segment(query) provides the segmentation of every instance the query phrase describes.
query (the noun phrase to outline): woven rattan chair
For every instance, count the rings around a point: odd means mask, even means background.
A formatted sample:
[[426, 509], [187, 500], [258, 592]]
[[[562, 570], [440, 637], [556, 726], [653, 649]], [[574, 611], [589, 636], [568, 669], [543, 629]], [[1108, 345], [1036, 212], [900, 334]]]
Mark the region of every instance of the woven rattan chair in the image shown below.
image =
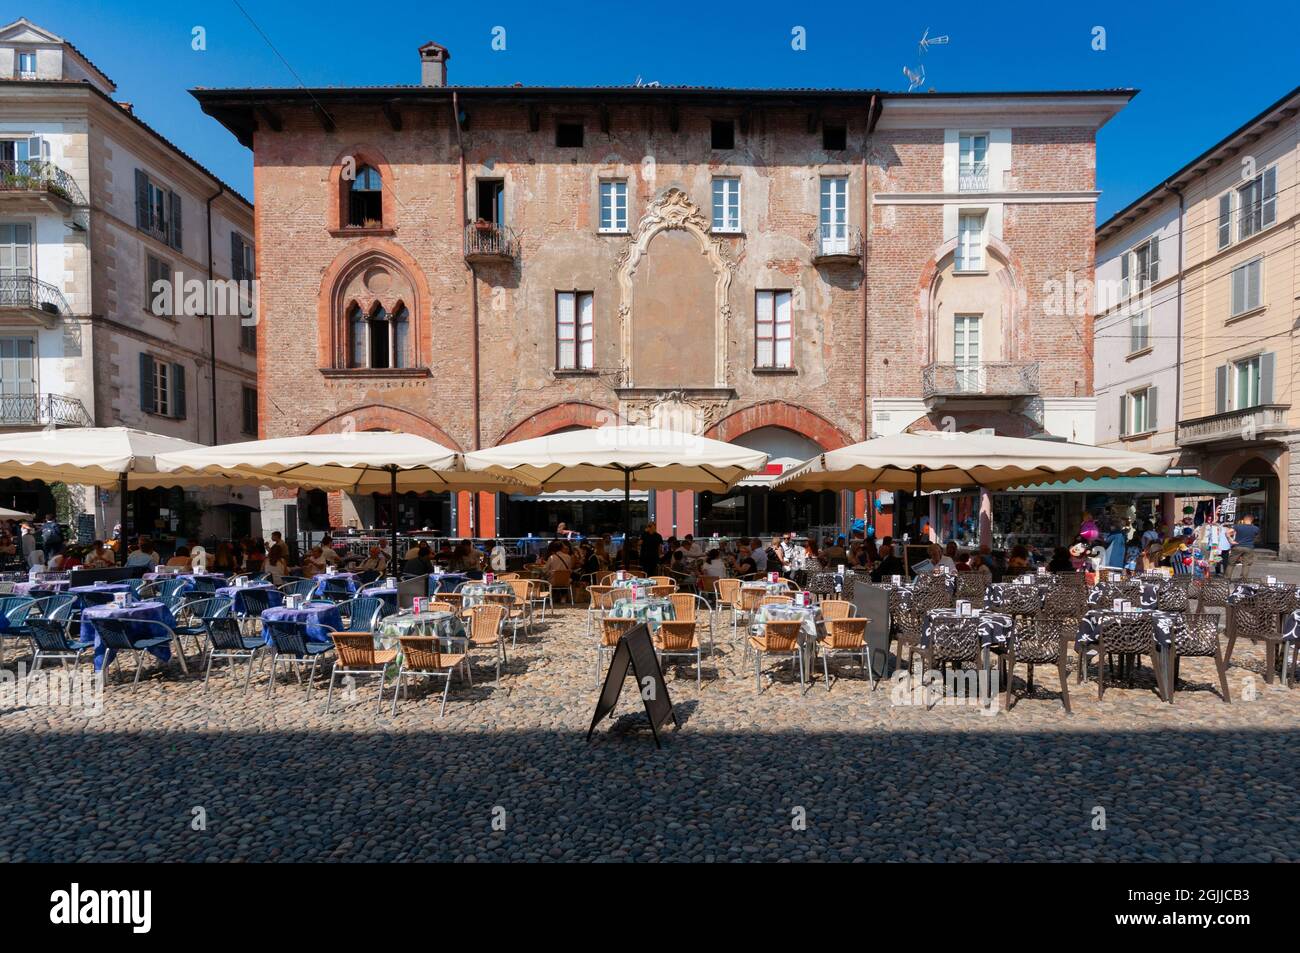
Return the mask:
[[1296, 610], [1297, 599], [1293, 587], [1265, 586], [1228, 607], [1227, 618], [1227, 646], [1224, 654], [1225, 664], [1230, 662], [1237, 638], [1242, 637], [1265, 644], [1265, 681], [1271, 684], [1280, 658], [1279, 649], [1282, 645], [1282, 617]]
[[760, 599], [758, 604], [760, 608], [764, 606], [773, 605], [789, 605], [793, 603], [793, 597], [788, 595], [782, 595], [764, 594]]
[[654, 631], [652, 637], [655, 650], [661, 661], [666, 657], [693, 657], [695, 661], [697, 692], [701, 686], [702, 660], [700, 644], [696, 636], [696, 623], [694, 619], [682, 620], [662, 620]]
[[435, 636], [400, 636], [401, 656], [395, 683], [391, 715], [396, 716], [398, 699], [404, 678], [444, 678], [444, 683], [440, 711], [440, 718], [444, 716], [448, 698], [452, 675], [463, 666], [468, 672], [467, 655], [441, 652], [441, 640]]
[[1004, 689], [1007, 711], [1014, 703], [1013, 683], [1016, 665], [1023, 663], [1027, 665], [1026, 690], [1032, 693], [1034, 686], [1034, 665], [1056, 664], [1061, 688], [1062, 705], [1067, 714], [1071, 713], [1068, 683], [1068, 657], [1070, 646], [1077, 632], [1077, 623], [1073, 618], [1035, 615], [1027, 617], [1026, 625], [1016, 628], [1014, 637], [1004, 656], [1006, 683]]
[[733, 625], [733, 639], [736, 637], [740, 610], [741, 581], [733, 578], [718, 578], [715, 584], [715, 603], [717, 612], [730, 611]]
[[1177, 688], [1180, 661], [1182, 657], [1198, 657], [1213, 658], [1219, 678], [1222, 699], [1227, 705], [1231, 701], [1227, 673], [1227, 665], [1221, 643], [1218, 617], [1212, 614], [1190, 613], [1185, 616], [1185, 628], [1177, 634], [1173, 647], [1173, 667], [1172, 678], [1168, 680], [1166, 695], [1172, 705]]
[[865, 637], [868, 619], [843, 616], [826, 617], [824, 607], [823, 614], [826, 621], [826, 631], [817, 641], [828, 692], [832, 689], [829, 671], [830, 658], [849, 657], [857, 658], [860, 664], [867, 674], [874, 689], [875, 683], [871, 668], [868, 663], [867, 647]]
[[520, 601], [513, 591], [508, 593], [484, 593], [484, 604], [500, 606], [504, 610], [501, 625], [511, 627], [511, 644], [513, 648], [517, 643], [517, 636], [520, 626], [527, 628], [528, 613], [526, 604]]
[[853, 606], [848, 600], [822, 600], [819, 605], [823, 620], [828, 622], [832, 620], [849, 618], [852, 614]]
[[388, 665], [395, 661], [398, 655], [396, 650], [375, 648], [373, 636], [369, 633], [347, 632], [334, 632], [332, 636], [336, 654], [334, 663], [331, 668], [325, 713], [329, 715], [332, 699], [332, 694], [336, 676], [378, 676], [379, 686], [376, 712], [382, 708], [384, 680]]
[[797, 665], [801, 686], [805, 691], [806, 678], [804, 667], [804, 654], [800, 641], [801, 620], [772, 620], [765, 623], [760, 634], [749, 637], [749, 644], [755, 656], [756, 689], [762, 692], [762, 660], [764, 655], [787, 658]]
[[449, 602], [442, 600], [440, 596], [437, 601], [432, 602], [427, 605], [426, 611], [430, 613], [439, 612], [449, 612], [454, 613], [458, 611], [458, 607]]
[[517, 603], [525, 618], [525, 632], [531, 632], [534, 619], [534, 598], [538, 592], [538, 584], [536, 580], [521, 579], [517, 576], [513, 579], [507, 580], [515, 597]]
[[556, 570], [551, 576], [549, 584], [549, 591], [551, 599], [560, 592], [566, 593], [571, 606], [575, 603], [571, 572], [567, 570]]
[[1192, 585], [1192, 592], [1196, 600], [1196, 612], [1203, 614], [1209, 608], [1227, 609], [1229, 596], [1233, 585], [1225, 576], [1215, 575], [1194, 581]]
[[596, 646], [595, 673], [596, 684], [599, 686], [601, 682], [601, 672], [603, 656], [607, 653], [612, 654], [622, 636], [634, 626], [638, 624], [635, 618], [621, 618], [603, 617], [601, 621], [601, 639]]
[[1040, 613], [1043, 618], [1066, 619], [1074, 620], [1076, 625], [1083, 615], [1087, 604], [1087, 590], [1084, 586], [1068, 583], [1054, 585], [1043, 592]]
[[501, 666], [509, 661], [506, 655], [504, 638], [500, 630], [506, 611], [502, 605], [482, 604], [469, 609], [470, 629], [468, 644], [471, 649], [495, 649], [495, 683], [499, 688]]
[[671, 576], [661, 575], [649, 576], [649, 581], [653, 587], [677, 587], [677, 581]]

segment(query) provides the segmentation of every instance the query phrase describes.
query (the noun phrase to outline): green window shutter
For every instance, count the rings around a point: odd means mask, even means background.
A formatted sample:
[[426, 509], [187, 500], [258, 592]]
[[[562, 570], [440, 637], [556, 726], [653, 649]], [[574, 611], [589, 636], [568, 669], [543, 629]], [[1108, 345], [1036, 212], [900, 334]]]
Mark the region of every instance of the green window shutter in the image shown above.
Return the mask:
[[1129, 254], [1126, 250], [1121, 256], [1121, 298], [1127, 298], [1129, 295], [1129, 270], [1130, 266], [1129, 259]]
[[1218, 247], [1223, 248], [1230, 244], [1231, 238], [1231, 217], [1232, 193], [1230, 191], [1220, 196], [1219, 208]]
[[231, 239], [231, 277], [236, 280], [241, 280], [245, 277], [242, 272], [243, 262], [243, 243], [238, 233], [232, 232], [230, 237]]
[[183, 250], [182, 233], [182, 203], [179, 195], [171, 191], [169, 203], [170, 223], [170, 235], [169, 244], [179, 251]]
[[1158, 280], [1159, 272], [1159, 240], [1157, 235], [1153, 235], [1150, 241], [1148, 277], [1148, 284], [1153, 284]]
[[1120, 396], [1119, 401], [1119, 435], [1122, 437], [1128, 435], [1128, 396], [1125, 394]]
[[1228, 365], [1224, 364], [1215, 369], [1215, 413], [1223, 413], [1227, 411], [1228, 391]]
[[150, 229], [149, 195], [148, 188], [148, 177], [142, 169], [135, 169], [135, 194], [137, 227], [141, 229]]
[[1268, 352], [1260, 356], [1260, 404], [1273, 404], [1275, 352]]
[[1158, 430], [1158, 389], [1154, 386], [1148, 387], [1147, 398], [1147, 412], [1146, 429], [1153, 431]]
[[174, 362], [171, 367], [173, 392], [172, 396], [174, 416], [179, 419], [185, 419], [187, 415], [186, 410], [186, 379], [184, 366]]
[[154, 362], [152, 357], [145, 353], [140, 353], [139, 361], [140, 409], [146, 413], [154, 413], [156, 409], [155, 397]]

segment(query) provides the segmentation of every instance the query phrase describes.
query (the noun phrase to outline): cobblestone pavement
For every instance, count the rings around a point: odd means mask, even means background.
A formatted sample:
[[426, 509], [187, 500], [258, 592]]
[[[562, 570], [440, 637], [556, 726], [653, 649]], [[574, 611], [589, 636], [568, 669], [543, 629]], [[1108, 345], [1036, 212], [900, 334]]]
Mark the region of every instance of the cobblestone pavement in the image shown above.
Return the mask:
[[[446, 717], [439, 720], [436, 694], [422, 688], [403, 701], [396, 718], [375, 712], [376, 688], [364, 681], [336, 712], [325, 716], [323, 692], [307, 701], [297, 684], [285, 680], [268, 701], [260, 674], [247, 698], [222, 671], [205, 697], [198, 681], [154, 668], [138, 690], [111, 679], [99, 716], [50, 705], [0, 706], [0, 802], [6, 806], [0, 861], [159, 860], [1039, 860], [1294, 860], [1300, 857], [1293, 831], [1299, 691], [1263, 684], [1262, 648], [1239, 644], [1230, 673], [1233, 704], [1222, 703], [1211, 661], [1186, 659], [1175, 706], [1159, 703], [1149, 666], [1097, 702], [1096, 680], [1071, 685], [1074, 715], [1062, 712], [1055, 671], [1038, 669], [1033, 694], [1026, 694], [1021, 667], [1015, 708], [989, 715], [977, 705], [919, 705], [886, 681], [875, 690], [848, 664], [829, 692], [820, 677], [805, 695], [786, 671], [759, 693], [728, 627], [706, 665], [700, 692], [689, 665], [669, 668], [668, 682], [682, 726], [657, 752], [630, 684], [615, 716], [585, 740], [598, 688], [584, 610], [562, 609], [513, 651], [498, 689], [487, 666], [477, 665], [474, 687], [454, 684]], [[25, 657], [6, 652], [8, 670]]]

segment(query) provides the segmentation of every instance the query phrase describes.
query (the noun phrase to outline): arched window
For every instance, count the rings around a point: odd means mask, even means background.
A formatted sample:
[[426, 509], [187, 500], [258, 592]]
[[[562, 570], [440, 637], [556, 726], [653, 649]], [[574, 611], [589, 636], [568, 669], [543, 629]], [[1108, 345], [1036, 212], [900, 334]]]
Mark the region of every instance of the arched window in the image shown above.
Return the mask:
[[400, 302], [391, 313], [376, 301], [368, 313], [354, 303], [348, 312], [350, 367], [374, 369], [405, 368], [409, 366], [409, 312]]
[[383, 225], [382, 198], [382, 176], [373, 166], [365, 165], [357, 170], [356, 177], [351, 185], [349, 197], [349, 214], [348, 225], [354, 227], [379, 227]]

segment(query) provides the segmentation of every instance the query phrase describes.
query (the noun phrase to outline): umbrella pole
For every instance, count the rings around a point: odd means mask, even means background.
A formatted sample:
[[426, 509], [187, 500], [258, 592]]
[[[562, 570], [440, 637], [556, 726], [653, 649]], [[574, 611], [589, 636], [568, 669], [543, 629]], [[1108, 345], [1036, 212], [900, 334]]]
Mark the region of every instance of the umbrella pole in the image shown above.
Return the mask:
[[624, 469], [625, 494], [623, 505], [624, 539], [621, 553], [623, 565], [628, 567], [626, 548], [630, 540], [630, 489], [631, 471], [628, 469]]
[[119, 476], [119, 533], [118, 560], [119, 564], [125, 564], [128, 543], [127, 516], [127, 506], [128, 480], [126, 472], [121, 472]]
[[918, 467], [915, 471], [915, 489], [913, 498], [914, 516], [914, 520], [917, 530], [917, 539], [919, 543], [929, 541], [923, 539], [921, 505], [922, 479], [922, 470]]
[[395, 467], [390, 467], [390, 496], [391, 572], [395, 577], [399, 576], [398, 569], [397, 541], [398, 537], [397, 520], [397, 471]]

